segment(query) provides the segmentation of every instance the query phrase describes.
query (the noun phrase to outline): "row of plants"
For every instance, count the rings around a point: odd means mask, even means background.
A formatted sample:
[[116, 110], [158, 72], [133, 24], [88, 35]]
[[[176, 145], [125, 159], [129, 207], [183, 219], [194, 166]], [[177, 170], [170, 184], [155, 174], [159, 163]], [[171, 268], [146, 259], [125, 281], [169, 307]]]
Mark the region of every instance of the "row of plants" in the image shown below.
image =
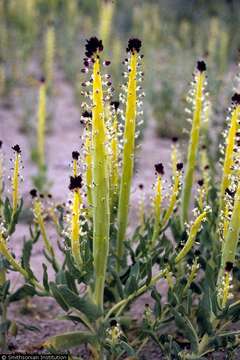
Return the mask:
[[[239, 15], [239, 8], [237, 2], [211, 1], [207, 4], [197, 1], [191, 4], [187, 1], [174, 0], [170, 2], [165, 0], [148, 2], [136, 1], [129, 12], [127, 2], [115, 3], [106, 0], [98, 1], [57, 0], [53, 1], [39, 0], [28, 0], [23, 2], [14, 0], [1, 0], [0, 5], [1, 30], [0, 35], [0, 93], [5, 96], [16, 88], [20, 89], [25, 105], [22, 128], [26, 129], [29, 122], [28, 115], [32, 113], [32, 103], [29, 99], [31, 95], [25, 92], [25, 87], [29, 85], [29, 62], [36, 62], [46, 78], [51, 60], [51, 44], [55, 45], [57, 64], [64, 72], [75, 91], [76, 99], [78, 103], [82, 100], [80, 82], [81, 75], [78, 71], [82, 55], [79, 51], [79, 44], [94, 31], [102, 38], [112, 61], [112, 72], [115, 83], [120, 81], [119, 72], [121, 49], [124, 45], [124, 40], [128, 34], [137, 33], [145, 42], [146, 55], [145, 62], [149, 70], [146, 74], [145, 85], [148, 95], [147, 100], [150, 105], [159, 135], [170, 138], [176, 134], [179, 137], [184, 135], [181, 130], [184, 124], [184, 116], [182, 110], [184, 106], [184, 100], [182, 94], [186, 92], [188, 85], [186, 81], [189, 71], [193, 66], [194, 59], [201, 54], [207, 58], [211, 76], [210, 89], [216, 103], [222, 103], [221, 107], [213, 108], [213, 119], [220, 128], [218, 112], [222, 112], [228, 106], [226, 100], [229, 96], [227, 84], [230, 66], [236, 59], [238, 55], [236, 50], [239, 46], [237, 35], [235, 30]], [[141, 22], [145, 18], [151, 18], [152, 22]], [[160, 75], [162, 79], [161, 86], [157, 80]], [[156, 59], [154, 68], [152, 64], [152, 59]]]
[[[151, 212], [142, 210], [141, 222], [129, 237], [127, 231], [137, 132], [140, 120], [143, 92], [141, 83], [143, 78], [141, 47], [141, 40], [134, 38], [129, 39], [125, 61], [124, 83], [118, 100], [114, 101], [111, 77], [103, 69], [111, 63], [107, 60], [102, 61], [103, 42], [95, 36], [86, 41], [84, 64], [86, 79], [82, 84], [85, 100], [81, 121], [84, 125], [83, 148], [73, 149], [69, 189], [71, 199], [65, 205], [56, 205], [48, 193], [39, 193], [35, 188], [29, 192], [32, 199], [32, 219], [29, 229], [29, 239], [24, 241], [21, 259], [16, 257], [11, 239], [14, 233], [18, 231], [18, 224], [24, 205], [20, 189], [22, 153], [19, 144], [13, 146], [13, 169], [11, 181], [11, 197], [7, 196], [2, 153], [4, 146], [1, 141], [0, 176], [0, 205], [1, 221], [0, 234], [1, 324], [0, 329], [2, 350], [7, 351], [10, 330], [13, 322], [8, 317], [8, 304], [34, 296], [54, 298], [64, 313], [61, 317], [77, 324], [82, 324], [82, 330], [54, 335], [40, 345], [48, 351], [68, 351], [83, 344], [88, 344], [90, 359], [119, 359], [125, 357], [138, 358], [141, 351], [150, 340], [154, 341], [167, 359], [205, 359], [208, 353], [221, 349], [231, 353], [239, 346], [239, 329], [233, 326], [239, 319], [240, 304], [238, 299], [239, 259], [238, 243], [240, 227], [239, 129], [240, 96], [237, 92], [232, 96], [222, 152], [223, 165], [220, 184], [215, 178], [208, 152], [208, 134], [206, 123], [209, 113], [209, 98], [207, 90], [206, 63], [198, 60], [188, 98], [190, 106], [188, 113], [192, 120], [186, 165], [181, 161], [177, 138], [173, 138], [171, 187], [167, 189], [165, 184], [164, 167], [161, 162], [155, 165], [155, 182]], [[42, 280], [35, 275], [31, 266], [31, 257], [35, 244], [40, 241], [43, 247], [43, 275]], [[144, 293], [148, 293], [150, 305], [146, 304], [141, 318], [136, 322], [131, 311], [131, 304]], [[10, 279], [9, 272], [17, 272], [22, 275], [23, 283], [18, 289], [13, 291]], [[43, 81], [40, 108], [41, 115], [45, 110], [44, 93], [45, 85]], [[50, 241], [49, 230], [56, 229], [57, 247]], [[45, 155], [44, 132], [40, 137], [41, 160]], [[162, 289], [160, 279], [167, 285], [167, 290]], [[53, 279], [48, 276], [50, 267], [54, 273]], [[79, 349], [74, 355], [82, 357]]]

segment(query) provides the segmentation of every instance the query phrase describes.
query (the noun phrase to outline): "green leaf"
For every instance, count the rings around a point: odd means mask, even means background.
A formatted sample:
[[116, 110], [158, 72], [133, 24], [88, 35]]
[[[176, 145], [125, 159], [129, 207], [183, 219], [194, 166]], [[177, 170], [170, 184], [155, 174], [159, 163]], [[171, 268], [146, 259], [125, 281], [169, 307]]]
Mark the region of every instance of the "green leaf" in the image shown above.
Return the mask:
[[55, 283], [51, 282], [49, 283], [49, 287], [51, 291], [53, 296], [56, 300], [59, 305], [66, 311], [70, 310], [69, 309], [69, 307], [67, 303], [65, 298], [64, 298], [62, 294], [59, 290], [57, 285]]
[[151, 297], [155, 300], [155, 304], [154, 311], [157, 318], [160, 318], [161, 314], [161, 295], [157, 292], [156, 288], [154, 288], [151, 293]]
[[67, 350], [85, 343], [88, 343], [93, 345], [97, 344], [97, 340], [96, 336], [89, 332], [84, 332], [79, 331], [75, 332], [63, 333], [63, 334], [51, 337], [45, 342], [43, 344], [44, 347], [49, 349], [60, 350]]
[[11, 221], [12, 213], [12, 211], [9, 199], [8, 200], [8, 196], [5, 201], [4, 208], [4, 216], [6, 224], [9, 225]]
[[197, 353], [198, 351], [198, 345], [199, 341], [198, 336], [192, 324], [189, 319], [185, 316], [181, 314], [181, 313], [174, 309], [172, 309], [172, 311], [174, 315], [176, 324], [180, 332], [184, 334], [184, 335], [189, 341], [191, 348], [192, 351]]
[[15, 292], [9, 296], [10, 303], [11, 302], [18, 301], [28, 296], [34, 296], [36, 293], [36, 291], [34, 287], [28, 284], [25, 284]]
[[44, 263], [42, 264], [43, 270], [43, 284], [46, 291], [49, 292], [49, 287], [48, 278], [47, 267]]
[[13, 232], [14, 234], [16, 224], [17, 224], [19, 216], [22, 210], [23, 204], [23, 199], [20, 200], [20, 205], [18, 207], [16, 211], [11, 218], [9, 225], [8, 232], [10, 236]]
[[11, 324], [11, 321], [9, 320], [7, 320], [3, 322], [0, 324], [0, 334], [6, 333], [8, 330]]
[[6, 298], [9, 292], [10, 284], [10, 280], [6, 280], [8, 281], [5, 281], [3, 285], [0, 287], [0, 291], [1, 301], [4, 301]]
[[124, 297], [124, 292], [122, 283], [118, 273], [116, 271], [112, 270], [112, 275], [114, 279], [116, 282], [116, 286], [119, 294], [122, 300]]
[[131, 356], [135, 356], [136, 354], [136, 353], [132, 347], [124, 341], [121, 341], [120, 344], [121, 348], [127, 353], [127, 355]]
[[129, 295], [133, 293], [137, 290], [138, 286], [139, 270], [139, 263], [136, 263], [131, 269], [129, 277], [126, 283], [125, 290], [126, 295]]
[[102, 315], [101, 311], [95, 304], [90, 301], [90, 299], [80, 297], [73, 292], [64, 285], [61, 285], [57, 287], [63, 299], [65, 300], [69, 307], [71, 307], [75, 308], [85, 314], [88, 319], [91, 320], [95, 320], [101, 316]]
[[197, 322], [202, 335], [206, 332], [209, 336], [212, 332], [212, 325], [210, 320], [212, 312], [211, 314], [211, 312], [212, 306], [210, 294], [208, 290], [207, 288], [203, 295], [202, 299], [200, 302], [197, 313]]

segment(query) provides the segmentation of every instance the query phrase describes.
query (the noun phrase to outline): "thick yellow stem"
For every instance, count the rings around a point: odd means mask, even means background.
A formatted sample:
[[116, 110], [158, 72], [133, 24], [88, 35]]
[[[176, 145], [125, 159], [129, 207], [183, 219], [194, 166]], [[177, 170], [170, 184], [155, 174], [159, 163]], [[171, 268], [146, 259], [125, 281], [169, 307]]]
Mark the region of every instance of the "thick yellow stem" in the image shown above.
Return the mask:
[[20, 154], [16, 152], [15, 155], [14, 168], [13, 172], [12, 185], [12, 201], [13, 215], [16, 211], [18, 206], [19, 198], [19, 170]]
[[80, 235], [80, 213], [81, 199], [80, 190], [76, 189], [73, 194], [72, 215], [72, 221], [71, 242], [71, 248], [73, 257], [76, 263], [81, 270], [82, 265], [82, 261], [81, 254], [79, 237]]
[[118, 228], [117, 247], [118, 267], [120, 262], [123, 255], [123, 242], [124, 242], [127, 225], [129, 208], [129, 204], [131, 184], [133, 172], [134, 161], [135, 139], [136, 108], [136, 103], [137, 99], [136, 94], [136, 81], [137, 61], [138, 55], [136, 52], [132, 52], [130, 59], [130, 70], [128, 84], [127, 102], [126, 109], [125, 124], [124, 137], [123, 160], [123, 167], [121, 177], [121, 181], [119, 197], [118, 210]]
[[46, 128], [45, 130], [46, 124], [46, 86], [45, 82], [41, 82], [40, 88], [39, 90], [38, 111], [38, 119], [37, 136], [38, 156], [38, 162], [40, 167], [44, 167], [45, 163], [45, 134]]

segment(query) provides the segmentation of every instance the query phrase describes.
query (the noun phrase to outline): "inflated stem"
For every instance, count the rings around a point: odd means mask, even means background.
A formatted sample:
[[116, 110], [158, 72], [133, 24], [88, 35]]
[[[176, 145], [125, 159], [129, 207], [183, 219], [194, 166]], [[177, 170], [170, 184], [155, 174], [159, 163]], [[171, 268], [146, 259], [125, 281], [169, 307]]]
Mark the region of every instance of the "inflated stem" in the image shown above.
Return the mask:
[[197, 234], [201, 227], [202, 222], [206, 220], [207, 212], [208, 211], [204, 211], [203, 213], [198, 216], [192, 225], [190, 231], [187, 241], [183, 248], [177, 256], [175, 260], [176, 263], [179, 263], [188, 253], [192, 248], [196, 239]]
[[220, 195], [220, 210], [224, 210], [225, 206], [224, 197], [225, 199], [225, 192], [228, 187], [229, 187], [230, 183], [230, 176], [232, 172], [232, 168], [234, 160], [233, 158], [234, 156], [234, 150], [236, 134], [238, 127], [238, 121], [240, 113], [240, 105], [237, 105], [233, 110], [231, 114], [230, 125], [226, 141], [225, 160], [224, 158], [223, 172], [221, 184]]
[[102, 1], [99, 16], [100, 14], [99, 25], [99, 35], [105, 45], [108, 45], [111, 33], [111, 28], [114, 11], [115, 5], [113, 1]]
[[[189, 145], [188, 148], [188, 155], [187, 162], [186, 171], [183, 188], [182, 197], [181, 220], [183, 226], [188, 220], [188, 214], [190, 203], [193, 181], [194, 172], [196, 163], [197, 149], [198, 151], [199, 135], [201, 122], [203, 99], [203, 94], [205, 78], [205, 71], [198, 69], [196, 76], [195, 90], [194, 107], [192, 126]], [[201, 61], [197, 64], [202, 63]]]
[[15, 150], [15, 155], [13, 172], [12, 183], [12, 203], [13, 215], [16, 211], [18, 206], [19, 198], [19, 173], [20, 157], [20, 153], [16, 151]]
[[51, 88], [53, 80], [54, 58], [55, 52], [55, 41], [56, 43], [55, 36], [55, 31], [54, 26], [50, 25], [47, 29], [45, 40], [45, 75], [48, 89]]
[[175, 206], [177, 202], [179, 191], [180, 183], [180, 179], [181, 173], [180, 171], [176, 169], [175, 171], [174, 182], [172, 190], [172, 195], [171, 195], [168, 207], [163, 217], [162, 222], [162, 227], [164, 227], [168, 222], [174, 210]]
[[75, 189], [73, 193], [72, 215], [72, 219], [71, 240], [71, 247], [72, 255], [75, 261], [79, 268], [83, 267], [82, 266], [82, 260], [81, 255], [79, 238], [80, 234], [80, 216], [81, 198], [80, 191], [79, 189]]
[[109, 184], [108, 163], [106, 147], [106, 131], [104, 119], [103, 91], [102, 86], [102, 81], [100, 73], [100, 64], [99, 57], [95, 55], [93, 67], [93, 97], [92, 120], [92, 136], [93, 186], [92, 190], [93, 204], [93, 252], [95, 276], [95, 282], [94, 297], [96, 304], [103, 308], [103, 296], [106, 270], [109, 247], [109, 230], [110, 222], [109, 199]]
[[37, 141], [38, 161], [40, 168], [44, 167], [45, 163], [45, 141], [46, 113], [46, 86], [45, 81], [41, 81], [40, 87], [39, 90], [38, 109], [37, 118], [38, 116], [37, 135]]
[[226, 236], [223, 242], [222, 252], [221, 265], [218, 279], [220, 282], [223, 276], [225, 267], [227, 262], [232, 263], [236, 262], [235, 261], [236, 253], [239, 237], [240, 231], [240, 182], [239, 180], [237, 190], [234, 197], [234, 205], [231, 218], [228, 227], [226, 234]]
[[47, 234], [43, 217], [43, 211], [41, 202], [39, 199], [35, 199], [33, 207], [34, 213], [36, 223], [39, 225], [40, 231], [44, 242], [44, 246], [45, 246], [47, 252], [52, 256], [54, 255], [53, 249], [48, 239], [48, 238]]
[[92, 214], [91, 213], [92, 203], [92, 157], [91, 140], [90, 133], [89, 129], [87, 129], [85, 141], [85, 149], [86, 155], [85, 153], [86, 172], [86, 179], [87, 193], [88, 211], [88, 215]]
[[154, 210], [154, 227], [152, 241], [152, 247], [154, 247], [156, 242], [156, 240], [159, 234], [160, 228], [160, 216], [161, 212], [162, 196], [162, 179], [161, 175], [158, 175], [155, 187], [155, 194], [153, 202]]
[[114, 114], [114, 118], [112, 130], [111, 150], [111, 154], [110, 185], [110, 198], [111, 210], [116, 204], [118, 196], [119, 181], [118, 154], [118, 125], [117, 114]]
[[131, 183], [133, 172], [134, 160], [135, 138], [136, 107], [136, 103], [137, 99], [136, 94], [136, 89], [137, 61], [138, 55], [136, 52], [132, 52], [130, 58], [130, 69], [128, 83], [127, 102], [126, 106], [125, 125], [124, 136], [123, 159], [121, 179], [118, 208], [118, 228], [117, 245], [117, 249], [118, 267], [123, 255], [123, 242], [124, 242], [127, 225], [129, 208], [130, 191], [131, 187]]

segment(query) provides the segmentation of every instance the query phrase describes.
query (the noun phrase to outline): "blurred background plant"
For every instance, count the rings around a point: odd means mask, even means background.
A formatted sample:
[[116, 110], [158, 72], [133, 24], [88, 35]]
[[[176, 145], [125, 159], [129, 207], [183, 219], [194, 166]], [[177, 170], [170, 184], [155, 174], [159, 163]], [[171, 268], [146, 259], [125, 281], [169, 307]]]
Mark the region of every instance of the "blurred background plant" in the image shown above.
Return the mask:
[[[158, 134], [163, 137], [184, 136], [182, 130], [185, 125], [185, 97], [190, 79], [189, 70], [200, 57], [208, 61], [211, 88], [209, 90], [216, 106], [212, 113], [213, 126], [224, 120], [224, 116], [219, 116], [226, 106], [229, 93], [226, 84], [229, 80], [229, 74], [238, 60], [239, 39], [236, 31], [240, 12], [237, 0], [204, 1], [160, 0], [142, 1], [131, 0], [131, 8], [128, 1], [88, 0], [50, 0], [0, 0], [0, 93], [7, 95], [17, 84], [21, 89], [30, 82], [28, 77], [38, 72], [52, 78], [48, 81], [54, 81], [54, 72], [58, 68], [62, 68], [68, 81], [74, 86], [78, 104], [81, 99], [81, 50], [84, 39], [93, 34], [98, 34], [104, 41], [106, 51], [112, 59], [113, 75], [113, 85], [118, 83], [121, 72], [119, 68], [122, 60], [120, 54], [124, 46], [123, 40], [134, 34], [143, 40], [144, 45], [146, 74], [145, 79], [145, 90], [148, 95], [146, 105], [150, 108], [157, 127]], [[38, 71], [32, 66], [37, 62]]]

